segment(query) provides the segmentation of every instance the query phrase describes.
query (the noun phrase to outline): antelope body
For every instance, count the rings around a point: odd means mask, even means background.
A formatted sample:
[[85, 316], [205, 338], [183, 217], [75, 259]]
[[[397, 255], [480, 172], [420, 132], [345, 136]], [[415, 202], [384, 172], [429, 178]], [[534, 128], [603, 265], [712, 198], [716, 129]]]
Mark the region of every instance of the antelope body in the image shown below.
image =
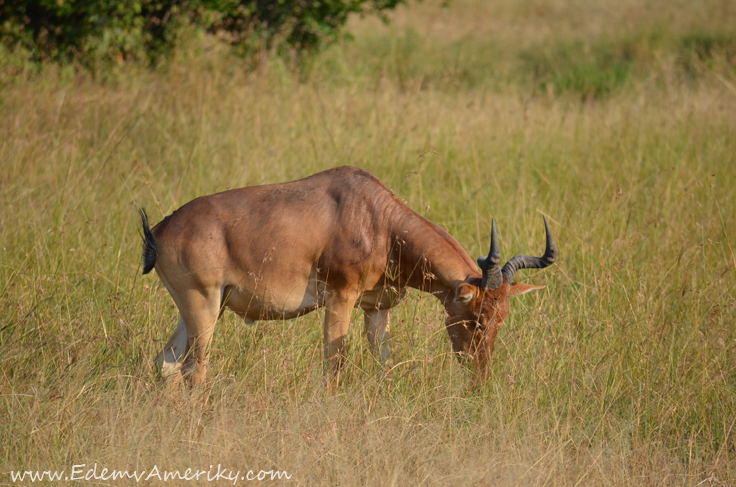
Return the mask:
[[509, 310], [508, 298], [542, 287], [512, 282], [515, 271], [525, 267], [547, 267], [558, 256], [545, 218], [547, 248], [544, 257], [515, 256], [501, 270], [494, 222], [492, 228], [491, 250], [487, 258], [477, 259], [482, 271], [448, 232], [410, 209], [368, 171], [346, 166], [325, 171], [304, 179], [288, 183], [248, 187], [200, 197], [181, 207], [150, 230], [145, 211], [141, 211], [144, 241], [143, 251], [144, 275], [154, 268], [180, 311], [179, 325], [156, 359], [165, 377], [181, 373], [194, 385], [204, 382], [211, 338], [217, 320], [223, 309], [234, 311], [249, 324], [261, 319], [290, 319], [322, 307], [326, 308], [323, 328], [325, 369], [330, 377], [339, 377], [351, 311], [354, 307], [364, 310], [366, 333], [372, 349], [381, 362], [390, 367], [389, 314], [409, 287], [431, 293], [443, 303], [446, 313], [446, 326], [454, 352], [471, 357], [480, 376], [485, 378], [496, 335]]

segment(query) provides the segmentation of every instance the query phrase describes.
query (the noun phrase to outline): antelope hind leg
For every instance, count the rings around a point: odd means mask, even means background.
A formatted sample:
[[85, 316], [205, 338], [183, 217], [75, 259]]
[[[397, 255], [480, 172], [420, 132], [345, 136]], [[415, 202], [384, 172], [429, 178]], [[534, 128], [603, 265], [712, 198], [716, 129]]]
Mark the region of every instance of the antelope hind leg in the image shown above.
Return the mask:
[[192, 288], [186, 293], [184, 302], [185, 306], [180, 307], [186, 329], [187, 345], [181, 370], [183, 376], [191, 386], [198, 386], [205, 382], [206, 374], [210, 351], [211, 338], [220, 313], [221, 291], [206, 293]]
[[187, 332], [183, 318], [180, 314], [176, 329], [172, 335], [164, 346], [162, 351], [156, 357], [155, 362], [161, 372], [163, 379], [174, 379], [180, 377], [180, 372], [187, 348]]

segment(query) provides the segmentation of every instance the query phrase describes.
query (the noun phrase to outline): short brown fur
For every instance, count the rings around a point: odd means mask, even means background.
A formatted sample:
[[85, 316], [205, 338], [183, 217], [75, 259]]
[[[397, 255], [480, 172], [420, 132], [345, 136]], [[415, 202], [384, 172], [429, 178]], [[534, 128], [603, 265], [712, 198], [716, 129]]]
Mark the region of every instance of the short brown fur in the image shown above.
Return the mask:
[[151, 229], [157, 253], [154, 266], [181, 313], [179, 326], [156, 360], [165, 376], [178, 375], [179, 369], [194, 385], [205, 381], [210, 341], [215, 323], [224, 308], [234, 311], [249, 323], [262, 319], [290, 319], [325, 306], [324, 335], [325, 370], [336, 383], [343, 362], [345, 342], [351, 311], [356, 306], [365, 312], [366, 333], [374, 352], [385, 365], [390, 367], [389, 310], [396, 305], [409, 287], [431, 293], [441, 301], [446, 311], [446, 326], [455, 352], [473, 360], [480, 378], [486, 377], [496, 335], [509, 311], [508, 298], [541, 287], [507, 282], [497, 289], [481, 289], [481, 274], [473, 261], [449, 233], [407, 207], [373, 175], [360, 169], [343, 165], [295, 182], [243, 188], [193, 199]]

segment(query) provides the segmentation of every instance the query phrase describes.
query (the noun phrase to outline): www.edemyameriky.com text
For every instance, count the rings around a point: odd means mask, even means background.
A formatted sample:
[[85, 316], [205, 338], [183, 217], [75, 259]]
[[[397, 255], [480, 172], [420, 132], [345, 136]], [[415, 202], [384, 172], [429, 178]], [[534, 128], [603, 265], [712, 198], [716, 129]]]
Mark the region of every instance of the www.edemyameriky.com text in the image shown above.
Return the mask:
[[165, 482], [170, 481], [198, 481], [219, 482], [231, 482], [234, 486], [239, 482], [273, 480], [290, 480], [291, 476], [287, 471], [269, 470], [237, 470], [224, 468], [218, 463], [216, 470], [212, 464], [207, 470], [188, 468], [184, 470], [170, 470], [160, 469], [155, 464], [150, 470], [121, 470], [102, 468], [96, 463], [91, 466], [84, 464], [73, 465], [70, 472], [65, 470], [43, 470], [9, 471], [12, 483], [22, 482], [63, 481], [97, 481], [134, 480], [138, 482], [143, 482], [156, 480]]

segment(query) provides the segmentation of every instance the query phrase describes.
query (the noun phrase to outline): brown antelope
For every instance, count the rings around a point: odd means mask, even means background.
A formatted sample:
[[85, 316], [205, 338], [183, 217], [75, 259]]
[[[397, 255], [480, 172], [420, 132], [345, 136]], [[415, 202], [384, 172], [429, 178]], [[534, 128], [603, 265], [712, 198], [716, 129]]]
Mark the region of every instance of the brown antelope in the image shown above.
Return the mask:
[[338, 167], [289, 183], [247, 187], [198, 198], [184, 205], [151, 229], [144, 211], [140, 211], [143, 228], [143, 275], [155, 269], [180, 311], [178, 326], [156, 359], [165, 377], [181, 372], [194, 386], [205, 381], [210, 342], [217, 319], [226, 307], [244, 318], [247, 324], [266, 319], [291, 319], [325, 306], [323, 331], [325, 372], [336, 381], [342, 366], [346, 336], [353, 307], [364, 310], [366, 334], [373, 351], [385, 366], [390, 366], [389, 313], [410, 287], [428, 292], [438, 298], [445, 307], [447, 329], [454, 351], [473, 360], [480, 378], [486, 378], [496, 335], [509, 311], [508, 298], [544, 287], [512, 282], [515, 273], [522, 268], [544, 268], [555, 262], [558, 253], [545, 217], [546, 249], [543, 257], [515, 256], [501, 268], [495, 221], [492, 221], [490, 253], [478, 259], [479, 269], [450, 233], [410, 209], [369, 172], [353, 167]]

